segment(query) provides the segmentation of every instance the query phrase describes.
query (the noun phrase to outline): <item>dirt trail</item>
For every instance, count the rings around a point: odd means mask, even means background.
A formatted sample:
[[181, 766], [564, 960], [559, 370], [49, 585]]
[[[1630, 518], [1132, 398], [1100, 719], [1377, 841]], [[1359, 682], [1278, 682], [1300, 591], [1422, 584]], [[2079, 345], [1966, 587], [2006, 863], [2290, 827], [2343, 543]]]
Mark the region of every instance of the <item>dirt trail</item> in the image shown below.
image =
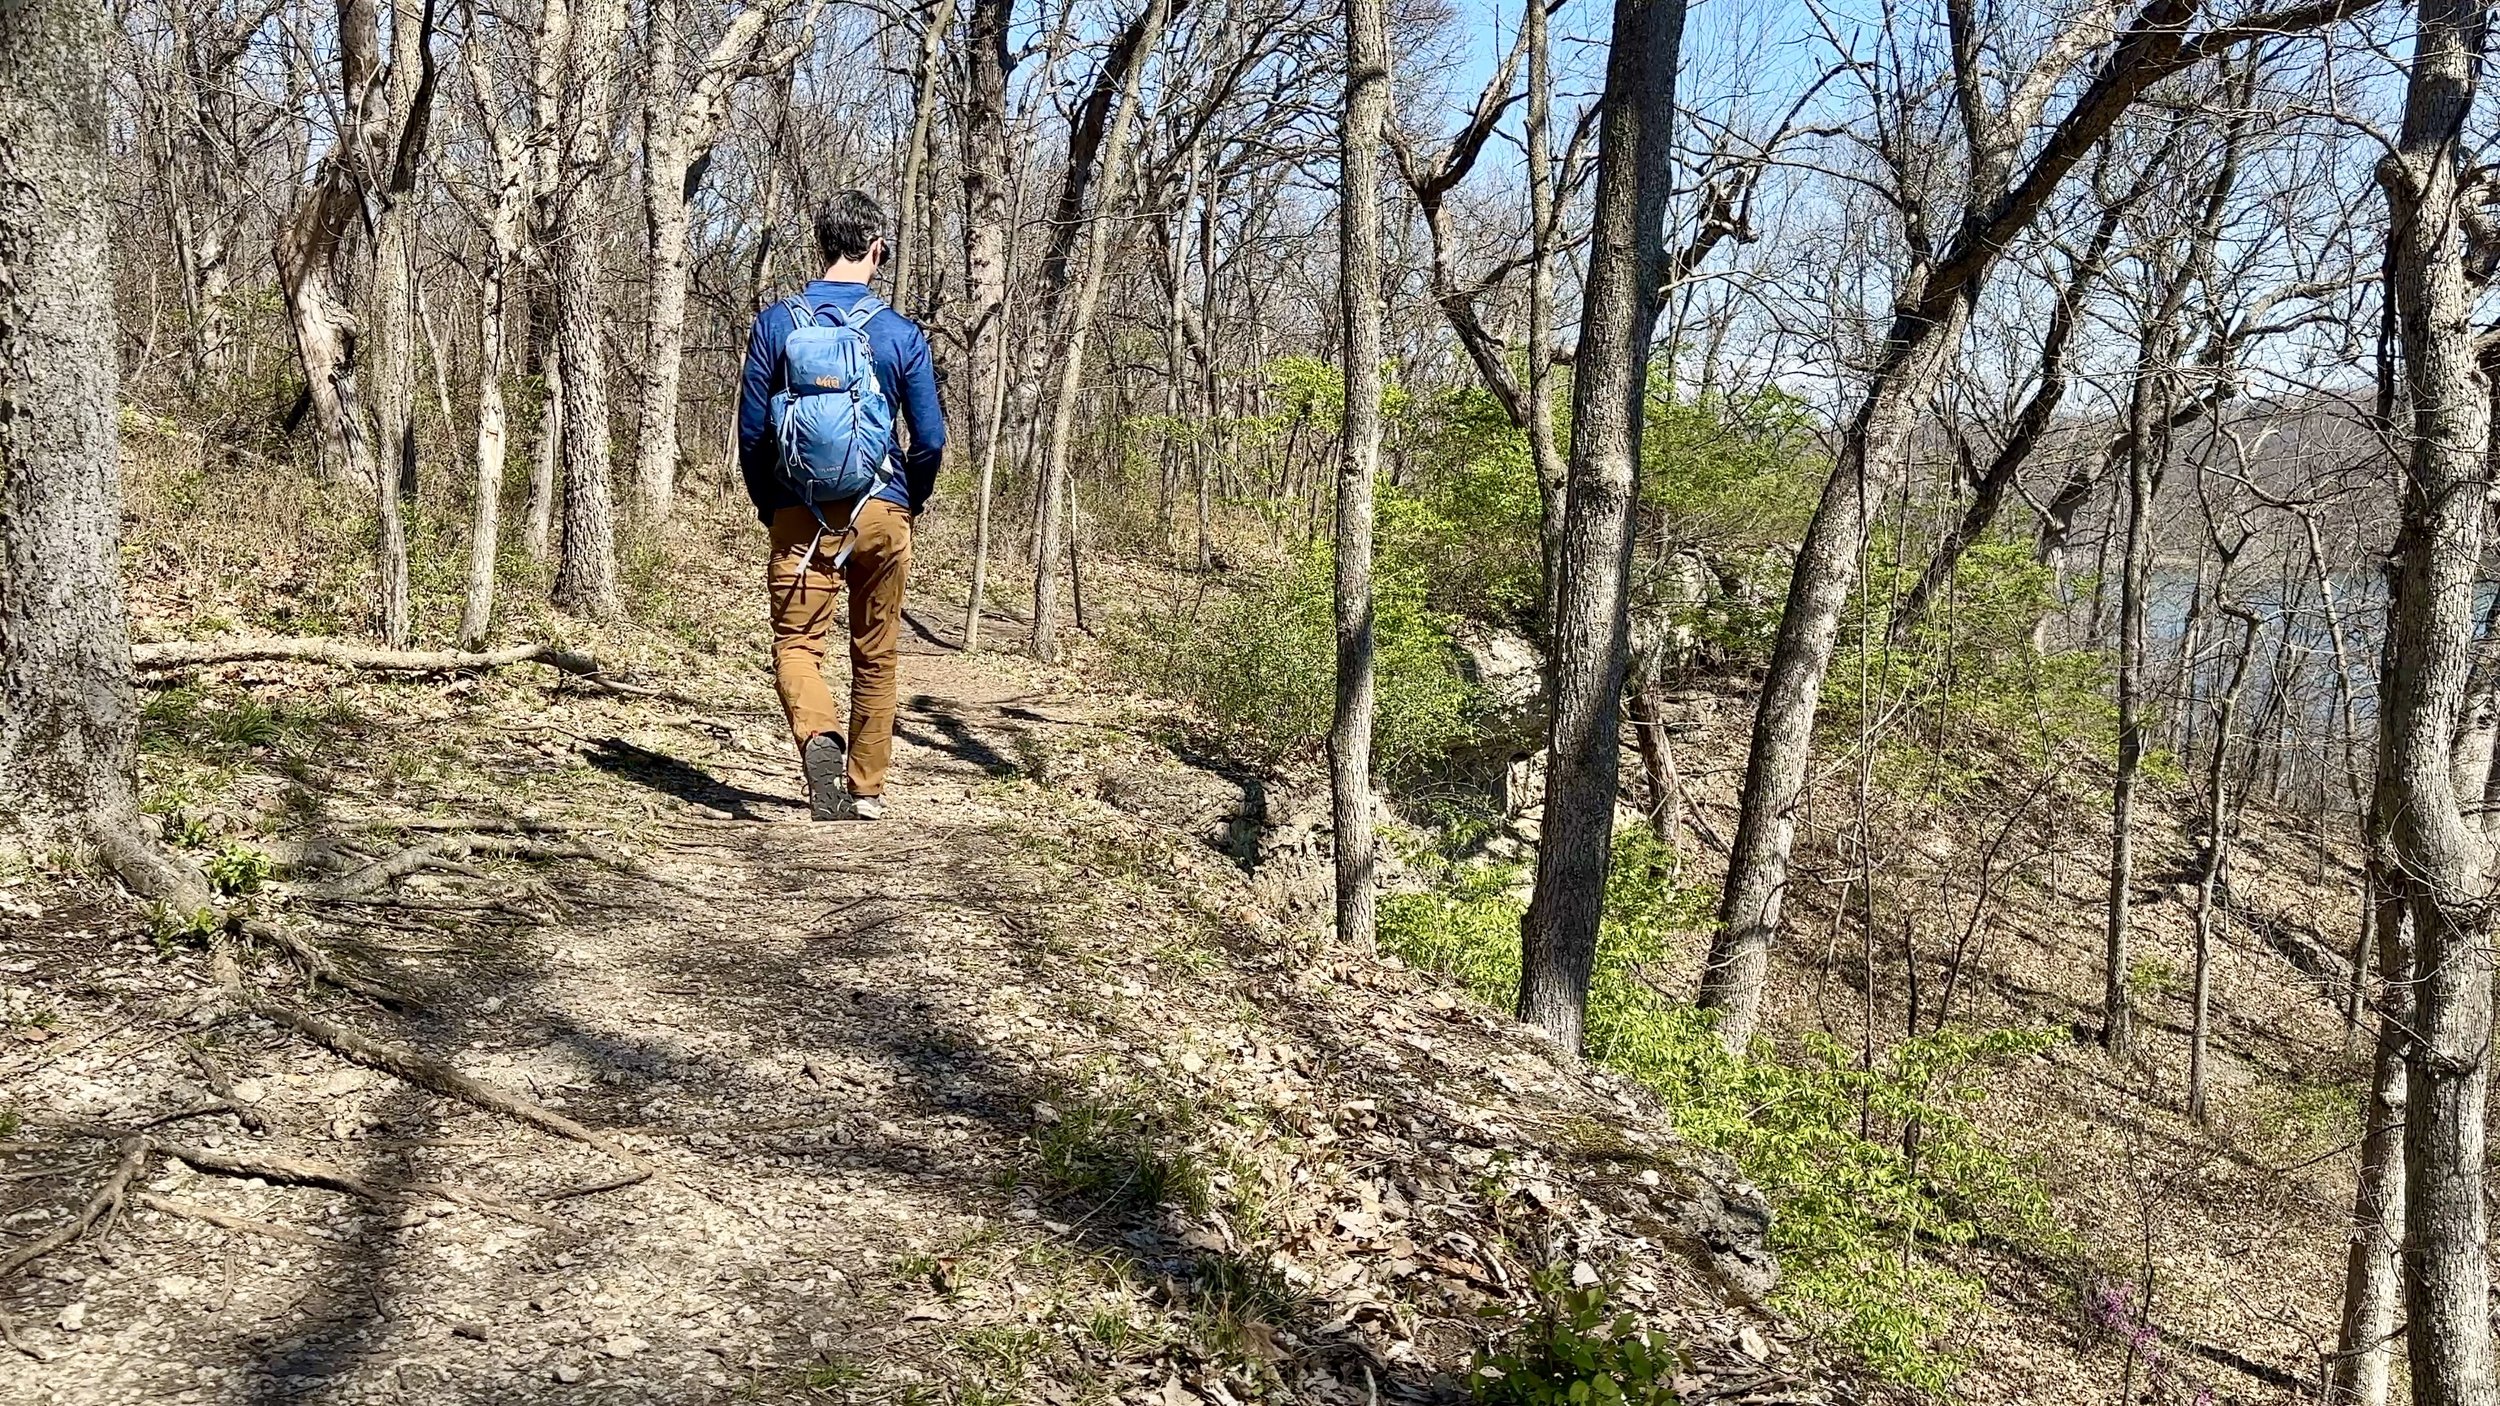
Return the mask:
[[[1723, 1292], [1752, 1274], [1751, 1203], [1679, 1154], [1624, 1089], [1557, 1069], [1498, 1022], [1385, 965], [1285, 941], [1226, 839], [1258, 812], [1257, 789], [1183, 762], [1079, 693], [1054, 693], [1011, 661], [957, 655], [922, 606], [913, 616], [889, 819], [858, 825], [809, 823], [778, 725], [753, 680], [717, 714], [499, 681], [445, 709], [411, 686], [390, 737], [347, 747], [288, 838], [309, 853], [421, 816], [527, 822], [582, 837], [610, 860], [482, 861], [412, 878], [374, 904], [291, 904], [342, 958], [424, 997], [414, 1016], [323, 996], [325, 1011], [617, 1135], [659, 1171], [638, 1186], [568, 1197], [618, 1170], [600, 1154], [357, 1067], [213, 999], [200, 952], [155, 959], [127, 921], [92, 905], [6, 919], [0, 975], [55, 1013], [51, 1039], [0, 1057], [0, 1103], [25, 1110], [22, 1140], [0, 1144], [0, 1228], [37, 1233], [84, 1199], [111, 1161], [111, 1143], [39, 1135], [66, 1119], [128, 1127], [206, 1096], [181, 1035], [198, 1035], [270, 1131], [256, 1136], [224, 1114], [169, 1122], [158, 1134], [229, 1151], [317, 1156], [387, 1188], [443, 1182], [537, 1209], [519, 1220], [426, 1194], [385, 1202], [196, 1173], [155, 1156], [119, 1226], [46, 1259], [0, 1298], [35, 1355], [0, 1361], [0, 1402], [1366, 1401], [1435, 1399], [1486, 1329], [1477, 1308], [1518, 1294], [1537, 1263], [1595, 1261], [1695, 1349], [1694, 1379], [1818, 1394], [1774, 1324]], [[38, 969], [20, 939], [78, 928], [82, 970]], [[268, 959], [253, 980], [306, 1000], [283, 961]]]

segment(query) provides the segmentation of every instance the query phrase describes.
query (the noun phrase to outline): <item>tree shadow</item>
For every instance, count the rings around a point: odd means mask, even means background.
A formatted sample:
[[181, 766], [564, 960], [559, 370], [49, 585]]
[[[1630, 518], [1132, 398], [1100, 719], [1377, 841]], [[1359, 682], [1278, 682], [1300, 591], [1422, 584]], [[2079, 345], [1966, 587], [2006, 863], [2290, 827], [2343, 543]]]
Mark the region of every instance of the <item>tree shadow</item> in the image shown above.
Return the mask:
[[587, 762], [600, 770], [689, 803], [722, 812], [740, 820], [763, 820], [783, 817], [757, 814], [752, 805], [758, 803], [778, 813], [804, 813], [804, 807], [791, 797], [755, 791], [731, 784], [680, 758], [611, 736], [593, 740], [581, 752]]

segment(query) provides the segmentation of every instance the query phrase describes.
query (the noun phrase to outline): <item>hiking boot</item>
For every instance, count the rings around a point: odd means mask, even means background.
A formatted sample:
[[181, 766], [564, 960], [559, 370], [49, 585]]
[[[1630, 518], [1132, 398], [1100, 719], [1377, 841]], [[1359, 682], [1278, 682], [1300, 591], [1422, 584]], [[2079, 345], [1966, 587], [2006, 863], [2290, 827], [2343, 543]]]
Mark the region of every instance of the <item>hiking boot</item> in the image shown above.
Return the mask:
[[882, 796], [850, 796], [846, 798], [850, 805], [853, 818], [866, 821], [880, 820], [885, 812]]
[[825, 731], [809, 738], [803, 748], [803, 766], [809, 794], [811, 818], [815, 820], [838, 820], [856, 818], [847, 788], [845, 748], [842, 739], [835, 733]]

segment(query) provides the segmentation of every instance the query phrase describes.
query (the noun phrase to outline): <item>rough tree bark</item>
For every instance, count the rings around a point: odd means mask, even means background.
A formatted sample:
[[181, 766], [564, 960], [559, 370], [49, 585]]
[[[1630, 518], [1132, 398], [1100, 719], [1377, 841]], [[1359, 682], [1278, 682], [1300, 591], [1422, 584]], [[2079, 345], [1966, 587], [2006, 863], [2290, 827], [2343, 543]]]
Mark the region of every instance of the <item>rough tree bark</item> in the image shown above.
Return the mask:
[[2489, 388], [2476, 358], [2466, 254], [2463, 133], [2477, 90], [2489, 20], [2484, 0], [2426, 0], [2420, 5], [2401, 134], [2377, 172], [2390, 209], [2390, 270], [2410, 417], [2388, 619], [2390, 663], [2382, 706], [2377, 810], [2388, 822], [2383, 877], [2412, 924], [2414, 1017], [2407, 1049], [2405, 1287], [2412, 1388], [2417, 1406], [2494, 1406], [2484, 1177], [2486, 1104], [2492, 1031], [2492, 841], [2460, 805], [2451, 751], [2476, 650], [2473, 608], [2489, 508]]
[[560, 608], [595, 619], [613, 619], [624, 614], [618, 585], [611, 471], [608, 381], [600, 291], [606, 275], [608, 238], [602, 196], [615, 136], [617, 75], [626, 16], [625, 0], [584, 0], [571, 26], [566, 103], [568, 111], [555, 209], [558, 215], [549, 237], [563, 400], [561, 536], [552, 598]]
[[1575, 373], [1559, 604], [1554, 632], [1552, 709], [1543, 824], [1533, 896], [1523, 922], [1518, 1018], [1542, 1028], [1567, 1050], [1579, 1050], [1609, 863], [1619, 768], [1622, 693], [1627, 661], [1626, 607], [1650, 349], [1659, 304], [1663, 220], [1674, 171], [1671, 128], [1685, 7], [1683, 0], [1616, 0], [1606, 79], [1600, 103], [1597, 185]]
[[15, 0], [0, 7], [0, 818], [27, 849], [99, 855], [141, 891], [188, 907], [206, 901], [206, 890], [141, 841], [135, 785], [136, 708], [120, 557], [121, 461], [117, 435], [118, 369], [106, 182], [106, 23], [104, 10], [86, 0]]
[[1013, 65], [1008, 46], [1014, 0], [969, 0], [963, 102], [958, 124], [963, 146], [962, 181], [965, 204], [965, 285], [969, 303], [962, 335], [968, 368], [984, 409], [971, 426], [970, 451], [980, 467], [975, 512], [975, 536], [964, 638], [967, 652], [979, 649], [989, 549], [992, 488], [1002, 428], [1006, 352], [1003, 333], [1006, 280], [1007, 201], [1010, 183], [1006, 134], [1006, 91]]
[[1380, 0], [1346, 0], [1343, 107], [1340, 130], [1339, 283], [1342, 363], [1346, 381], [1335, 510], [1334, 589], [1336, 654], [1334, 710], [1329, 738], [1337, 927], [1340, 940], [1364, 949], [1376, 943], [1376, 845], [1371, 782], [1375, 691], [1373, 572], [1374, 487], [1381, 444], [1383, 331], [1380, 172], [1380, 147], [1390, 101], [1388, 56]]

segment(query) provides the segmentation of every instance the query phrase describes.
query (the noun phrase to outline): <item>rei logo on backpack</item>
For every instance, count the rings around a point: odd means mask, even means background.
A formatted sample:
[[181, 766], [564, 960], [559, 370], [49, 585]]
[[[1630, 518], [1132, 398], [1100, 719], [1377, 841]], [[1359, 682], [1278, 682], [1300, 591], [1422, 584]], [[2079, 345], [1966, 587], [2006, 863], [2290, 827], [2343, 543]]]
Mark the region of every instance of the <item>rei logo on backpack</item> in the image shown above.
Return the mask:
[[845, 311], [829, 310], [820, 319], [801, 296], [785, 301], [792, 325], [781, 352], [785, 388], [773, 397], [772, 412], [778, 431], [782, 481], [827, 528], [824, 506], [849, 503], [846, 520], [883, 486], [894, 439], [892, 408], [876, 373], [867, 325], [886, 305], [871, 292]]

